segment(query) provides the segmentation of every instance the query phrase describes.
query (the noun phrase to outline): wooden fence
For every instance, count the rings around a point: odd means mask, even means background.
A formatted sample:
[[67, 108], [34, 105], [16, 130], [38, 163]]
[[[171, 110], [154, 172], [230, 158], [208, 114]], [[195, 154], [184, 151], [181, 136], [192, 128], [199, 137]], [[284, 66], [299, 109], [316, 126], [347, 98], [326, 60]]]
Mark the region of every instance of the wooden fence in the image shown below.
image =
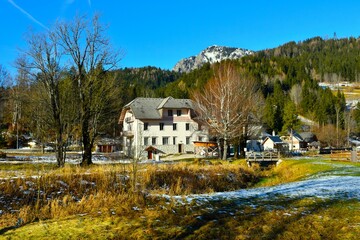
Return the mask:
[[347, 161], [356, 162], [360, 162], [360, 152], [355, 151], [357, 150], [353, 150], [351, 151], [335, 152], [331, 152], [330, 155], [331, 160], [338, 161]]

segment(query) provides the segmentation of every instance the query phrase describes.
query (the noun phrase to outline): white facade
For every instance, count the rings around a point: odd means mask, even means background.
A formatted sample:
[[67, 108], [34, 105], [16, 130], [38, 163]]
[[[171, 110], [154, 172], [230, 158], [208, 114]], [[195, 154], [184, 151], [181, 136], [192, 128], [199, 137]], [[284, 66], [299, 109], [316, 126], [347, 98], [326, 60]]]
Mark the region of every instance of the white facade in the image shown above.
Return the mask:
[[[149, 109], [143, 106], [138, 105], [142, 103], [147, 106], [149, 103], [146, 98], [141, 98], [136, 101], [132, 109], [130, 102], [123, 110], [120, 120], [123, 126], [124, 153], [130, 156], [149, 158], [154, 158], [153, 155], [145, 150], [148, 146], [157, 149], [159, 153], [166, 154], [170, 154], [190, 152], [194, 152], [194, 148], [193, 141], [209, 141], [206, 132], [200, 130], [197, 122], [192, 119], [194, 111], [186, 105], [176, 104], [162, 104], [160, 107], [148, 106]], [[176, 103], [177, 99], [168, 98], [158, 100], [164, 103], [167, 99]], [[159, 117], [153, 117], [156, 113], [151, 113], [151, 111], [157, 111]], [[140, 108], [143, 110], [138, 114]], [[151, 99], [155, 104], [155, 99]], [[136, 110], [133, 109], [136, 106]]]
[[283, 142], [280, 138], [281, 137], [275, 136], [268, 136], [262, 143], [264, 151], [269, 151], [281, 148], [284, 148], [285, 144], [287, 145], [287, 144]]
[[265, 151], [272, 150], [275, 148], [275, 143], [273, 141], [269, 140], [267, 142], [266, 140], [263, 144], [263, 148]]

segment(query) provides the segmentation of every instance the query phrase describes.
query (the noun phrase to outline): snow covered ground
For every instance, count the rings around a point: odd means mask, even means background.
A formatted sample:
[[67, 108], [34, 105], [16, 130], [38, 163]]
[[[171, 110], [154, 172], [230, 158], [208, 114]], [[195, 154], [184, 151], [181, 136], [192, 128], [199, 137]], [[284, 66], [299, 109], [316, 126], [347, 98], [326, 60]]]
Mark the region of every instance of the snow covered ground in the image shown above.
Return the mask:
[[[22, 155], [19, 154], [12, 157], [4, 158], [0, 158], [0, 163], [34, 163], [34, 164], [39, 163], [52, 163], [56, 164], [56, 158], [54, 154], [39, 156], [30, 154]], [[93, 154], [92, 158], [93, 162], [93, 163], [100, 164], [126, 163], [130, 163], [132, 161], [128, 159], [123, 159], [120, 157], [113, 154]], [[81, 154], [72, 153], [68, 155], [66, 159], [66, 163], [75, 164], [79, 164], [81, 161]]]
[[[12, 151], [3, 151], [15, 156], [11, 157], [5, 158], [0, 158], [0, 163], [25, 163], [23, 162], [30, 163], [52, 163], [56, 164], [56, 159], [55, 154], [49, 154], [41, 156], [34, 154], [30, 151], [24, 152], [17, 150]], [[106, 164], [127, 163], [131, 163], [132, 159], [126, 159], [119, 153], [113, 153], [108, 154], [104, 153], [93, 153], [92, 159], [94, 164]], [[165, 157], [161, 157], [159, 161], [155, 160], [141, 160], [140, 163], [159, 163], [170, 162], [176, 160], [181, 160], [190, 158], [194, 158], [194, 154], [182, 154], [180, 155], [170, 155]], [[81, 153], [76, 153], [72, 152], [67, 155], [65, 163], [75, 164], [79, 164], [81, 161]]]
[[[360, 199], [360, 168], [355, 166], [346, 166], [334, 163], [337, 165], [337, 170], [318, 174], [302, 181], [278, 185], [273, 187], [265, 187], [250, 189], [246, 189], [229, 192], [223, 192], [208, 194], [197, 194], [185, 196], [166, 196], [164, 197], [174, 199], [181, 203], [194, 202], [201, 205], [208, 202], [227, 201], [236, 201], [237, 204], [252, 205], [266, 201], [273, 201], [277, 199], [287, 199], [316, 198], [339, 200], [352, 199]], [[326, 164], [328, 163], [319, 162], [319, 164]]]

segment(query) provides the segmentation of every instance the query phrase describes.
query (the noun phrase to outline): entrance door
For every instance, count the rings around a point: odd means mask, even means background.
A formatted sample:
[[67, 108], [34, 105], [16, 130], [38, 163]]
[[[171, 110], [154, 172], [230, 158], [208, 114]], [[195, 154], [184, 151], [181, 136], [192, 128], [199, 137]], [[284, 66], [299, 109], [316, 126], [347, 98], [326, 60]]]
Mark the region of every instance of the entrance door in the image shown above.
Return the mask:
[[148, 159], [154, 159], [152, 158], [153, 156], [153, 152], [152, 151], [148, 151]]
[[183, 153], [183, 144], [178, 144], [178, 153]]

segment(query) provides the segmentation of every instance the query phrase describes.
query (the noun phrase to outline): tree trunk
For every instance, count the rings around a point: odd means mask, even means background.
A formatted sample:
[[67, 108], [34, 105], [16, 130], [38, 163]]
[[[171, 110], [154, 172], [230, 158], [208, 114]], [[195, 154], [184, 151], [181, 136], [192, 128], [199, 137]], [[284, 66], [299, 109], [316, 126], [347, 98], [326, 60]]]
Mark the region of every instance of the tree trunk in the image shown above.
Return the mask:
[[57, 163], [58, 167], [64, 167], [65, 163], [66, 156], [64, 144], [63, 135], [63, 130], [60, 124], [57, 129], [58, 132], [57, 133], [56, 150], [55, 148], [56, 154]]
[[56, 158], [58, 167], [64, 167], [65, 163], [64, 145], [63, 136], [63, 129], [59, 103], [60, 103], [59, 91], [59, 87], [53, 83], [52, 85], [51, 83], [51, 90], [50, 88], [51, 95], [50, 95], [53, 113], [53, 119], [55, 120], [56, 138], [56, 146], [55, 144]]
[[219, 159], [222, 159], [222, 153], [221, 142], [218, 138], [217, 142], [219, 155]]
[[226, 138], [224, 138], [224, 147], [222, 159], [225, 160], [227, 159], [227, 155], [228, 143]]
[[[57, 141], [56, 151], [56, 155], [57, 163], [58, 167], [64, 167], [65, 163], [64, 147], [63, 144], [62, 139], [59, 140], [59, 137]], [[61, 143], [59, 142], [60, 140], [61, 142]]]
[[63, 131], [61, 126], [57, 126], [57, 131], [56, 144], [55, 148], [56, 154], [56, 158], [58, 167], [64, 167], [65, 163], [65, 155], [66, 157], [64, 143], [62, 133], [63, 135]]
[[83, 150], [82, 162], [81, 163], [82, 166], [87, 165], [91, 165], [92, 163], [92, 143], [90, 137], [90, 135], [88, 129], [88, 122], [86, 118], [86, 116], [82, 123], [82, 132]]

